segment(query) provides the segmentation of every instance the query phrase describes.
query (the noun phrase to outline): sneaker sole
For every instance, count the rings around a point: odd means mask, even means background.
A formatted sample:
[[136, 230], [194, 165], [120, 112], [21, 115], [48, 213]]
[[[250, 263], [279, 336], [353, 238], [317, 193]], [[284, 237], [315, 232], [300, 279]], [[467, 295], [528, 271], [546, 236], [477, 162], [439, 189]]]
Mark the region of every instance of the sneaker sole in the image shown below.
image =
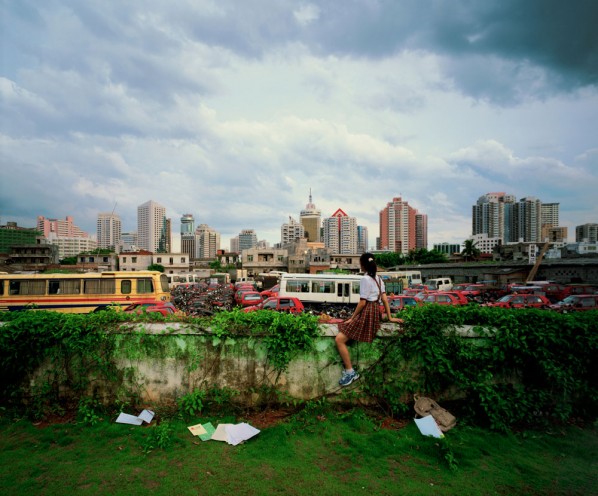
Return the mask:
[[358, 374], [356, 374], [349, 382], [343, 385], [344, 384], [338, 384], [342, 386], [340, 387], [344, 387], [348, 386], [360, 378], [360, 375]]

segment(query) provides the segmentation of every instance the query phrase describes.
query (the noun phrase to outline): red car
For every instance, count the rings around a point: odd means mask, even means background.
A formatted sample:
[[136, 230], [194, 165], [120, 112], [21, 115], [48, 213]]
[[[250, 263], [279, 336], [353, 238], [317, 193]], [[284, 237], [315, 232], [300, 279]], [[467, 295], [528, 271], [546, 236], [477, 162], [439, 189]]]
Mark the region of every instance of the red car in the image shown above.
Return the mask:
[[[422, 302], [412, 296], [400, 295], [387, 296], [391, 312], [391, 313], [395, 313], [400, 311], [406, 308], [406, 307], [422, 305]], [[383, 316], [385, 313], [384, 305], [380, 305], [380, 310]]]
[[246, 293], [256, 293], [255, 289], [244, 288], [236, 290], [234, 297], [235, 304], [240, 305], [241, 299], [243, 294]]
[[459, 292], [435, 292], [433, 293], [429, 293], [422, 298], [423, 303], [428, 304], [433, 303], [443, 305], [467, 305], [469, 302], [466, 297]]
[[246, 292], [242, 292], [238, 299], [237, 304], [244, 307], [253, 306], [257, 305], [263, 301], [263, 299], [259, 292], [255, 291], [248, 291]]
[[294, 314], [302, 313], [304, 310], [304, 305], [298, 298], [292, 297], [285, 297], [273, 296], [256, 305], [247, 307], [242, 310], [245, 312], [250, 312], [258, 310], [273, 310], [283, 312], [288, 312]]
[[176, 308], [173, 303], [169, 302], [153, 302], [151, 303], [137, 303], [127, 306], [124, 310], [125, 313], [133, 313], [137, 314], [150, 313], [158, 312], [164, 316], [170, 315], [176, 313]]
[[260, 292], [263, 298], [267, 298], [278, 295], [280, 289], [280, 285], [278, 284], [266, 290]]
[[508, 308], [547, 308], [550, 306], [550, 302], [544, 295], [528, 294], [510, 294], [504, 296], [495, 302], [493, 303], [489, 303], [485, 306]]
[[598, 295], [594, 294], [587, 294], [585, 295], [571, 295], [559, 302], [550, 306], [550, 308], [559, 312], [564, 313], [581, 311], [598, 310]]

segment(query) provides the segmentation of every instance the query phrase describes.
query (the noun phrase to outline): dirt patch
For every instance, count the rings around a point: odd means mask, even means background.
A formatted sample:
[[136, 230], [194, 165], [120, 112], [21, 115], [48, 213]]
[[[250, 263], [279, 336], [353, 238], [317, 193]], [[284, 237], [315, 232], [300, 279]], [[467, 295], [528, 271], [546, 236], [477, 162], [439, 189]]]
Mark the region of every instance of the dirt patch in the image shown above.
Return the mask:
[[48, 427], [52, 425], [63, 424], [68, 424], [75, 423], [76, 419], [76, 412], [70, 412], [61, 415], [55, 414], [51, 414], [47, 415], [42, 419], [32, 421], [32, 425], [40, 429]]
[[245, 414], [246, 422], [259, 429], [263, 429], [277, 425], [287, 420], [294, 412], [286, 409], [269, 409], [264, 411], [252, 412], [246, 415]]

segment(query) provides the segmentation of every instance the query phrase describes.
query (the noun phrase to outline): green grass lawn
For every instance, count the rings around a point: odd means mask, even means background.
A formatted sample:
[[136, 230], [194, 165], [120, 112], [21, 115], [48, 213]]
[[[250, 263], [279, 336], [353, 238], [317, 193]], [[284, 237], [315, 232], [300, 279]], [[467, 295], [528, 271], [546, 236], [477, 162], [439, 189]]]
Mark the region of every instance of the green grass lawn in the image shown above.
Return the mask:
[[181, 420], [160, 421], [159, 415], [148, 427], [129, 426], [106, 419], [92, 426], [74, 422], [39, 426], [25, 420], [0, 419], [0, 495], [144, 495], [148, 493], [160, 495], [272, 495], [396, 495], [455, 494], [462, 495], [597, 494], [598, 432], [593, 428], [565, 427], [546, 432], [525, 432], [507, 435], [461, 424], [446, 434], [446, 442], [423, 437], [411, 421], [401, 428], [381, 429], [376, 421], [358, 410], [348, 414], [329, 413], [325, 415], [297, 416], [264, 429], [256, 436], [238, 447], [215, 441], [203, 442], [189, 433], [186, 426], [209, 420], [212, 424], [242, 422], [243, 418], [198, 418], [185, 422]]

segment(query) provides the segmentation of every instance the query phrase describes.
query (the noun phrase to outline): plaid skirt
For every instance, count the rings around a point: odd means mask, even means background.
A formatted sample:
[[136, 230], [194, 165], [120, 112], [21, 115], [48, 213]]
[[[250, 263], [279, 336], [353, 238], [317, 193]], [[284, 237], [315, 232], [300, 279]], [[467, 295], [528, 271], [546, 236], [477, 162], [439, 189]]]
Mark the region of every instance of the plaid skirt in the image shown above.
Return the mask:
[[341, 332], [352, 340], [371, 343], [376, 335], [380, 327], [380, 316], [379, 305], [377, 301], [372, 302], [368, 301], [363, 309], [358, 315], [358, 316], [349, 323], [344, 322], [338, 324], [339, 333]]

